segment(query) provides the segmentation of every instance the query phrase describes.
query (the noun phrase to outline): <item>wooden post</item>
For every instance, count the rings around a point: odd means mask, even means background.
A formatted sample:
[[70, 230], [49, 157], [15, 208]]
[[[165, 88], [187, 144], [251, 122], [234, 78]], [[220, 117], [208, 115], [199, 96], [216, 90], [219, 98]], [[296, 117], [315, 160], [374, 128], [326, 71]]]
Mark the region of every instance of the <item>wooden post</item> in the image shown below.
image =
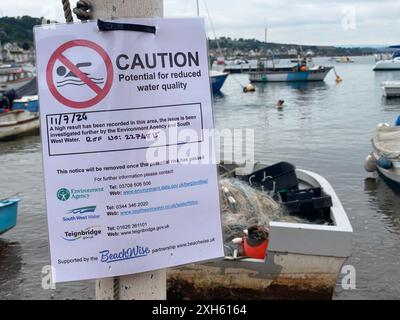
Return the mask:
[[100, 18], [104, 19], [127, 18], [134, 18], [157, 17], [163, 17], [163, 0], [91, 0], [93, 18], [95, 19]]
[[[111, 300], [115, 299], [126, 300], [166, 300], [166, 270], [160, 270], [158, 271], [150, 272], [120, 277], [101, 279], [96, 281], [96, 299], [101, 300]], [[163, 17], [163, 0], [91, 0], [93, 18], [109, 19], [120, 18]]]

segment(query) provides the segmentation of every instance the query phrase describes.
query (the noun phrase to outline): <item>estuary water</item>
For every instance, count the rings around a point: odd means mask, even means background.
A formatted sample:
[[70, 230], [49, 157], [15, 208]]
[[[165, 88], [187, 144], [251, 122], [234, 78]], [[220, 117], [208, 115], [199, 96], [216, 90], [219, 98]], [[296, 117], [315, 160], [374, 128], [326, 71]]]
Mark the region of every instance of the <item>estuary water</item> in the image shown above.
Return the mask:
[[[255, 159], [267, 163], [290, 161], [298, 167], [316, 172], [325, 177], [335, 189], [348, 215], [354, 230], [352, 253], [346, 264], [354, 266], [356, 271], [356, 290], [343, 290], [340, 277], [333, 299], [400, 299], [400, 192], [389, 187], [379, 176], [363, 171], [363, 160], [371, 151], [370, 139], [377, 124], [383, 122], [393, 123], [400, 112], [400, 99], [386, 100], [381, 97], [380, 83], [385, 80], [400, 80], [400, 72], [372, 72], [374, 61], [372, 57], [354, 57], [355, 63], [336, 64], [324, 59], [315, 59], [316, 63], [335, 66], [337, 72], [344, 80], [337, 84], [332, 71], [322, 83], [277, 83], [257, 84], [255, 93], [243, 93], [239, 84], [248, 84], [248, 74], [235, 74], [228, 77], [221, 94], [214, 96], [215, 124], [217, 128], [247, 128], [255, 130]], [[0, 143], [0, 197], [16, 194], [21, 198], [18, 226], [0, 237], [0, 299], [94, 299], [94, 281], [63, 284], [57, 284], [56, 289], [42, 289], [43, 267], [50, 264], [41, 159], [41, 148], [39, 135], [32, 135]], [[279, 99], [285, 100], [284, 107], [280, 112], [274, 107]]]

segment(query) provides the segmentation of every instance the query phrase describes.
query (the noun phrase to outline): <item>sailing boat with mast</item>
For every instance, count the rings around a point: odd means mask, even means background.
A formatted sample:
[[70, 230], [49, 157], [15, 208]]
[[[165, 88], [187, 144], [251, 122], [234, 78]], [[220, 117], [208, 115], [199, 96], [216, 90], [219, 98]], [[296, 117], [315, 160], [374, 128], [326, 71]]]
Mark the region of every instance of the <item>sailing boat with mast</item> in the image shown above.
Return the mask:
[[[213, 93], [219, 93], [221, 89], [227, 78], [229, 74], [230, 73], [224, 72], [222, 72], [214, 70], [210, 70], [209, 74]], [[214, 33], [214, 37], [217, 41], [218, 51], [221, 52], [221, 50], [219, 46], [218, 40], [215, 34], [215, 32], [207, 6], [205, 0], [204, 1], [204, 2], [208, 15], [209, 20]], [[197, 8], [197, 16], [200, 16], [200, 13], [199, 0], [196, 0]], [[220, 57], [217, 58], [220, 59], [216, 61], [222, 61]]]

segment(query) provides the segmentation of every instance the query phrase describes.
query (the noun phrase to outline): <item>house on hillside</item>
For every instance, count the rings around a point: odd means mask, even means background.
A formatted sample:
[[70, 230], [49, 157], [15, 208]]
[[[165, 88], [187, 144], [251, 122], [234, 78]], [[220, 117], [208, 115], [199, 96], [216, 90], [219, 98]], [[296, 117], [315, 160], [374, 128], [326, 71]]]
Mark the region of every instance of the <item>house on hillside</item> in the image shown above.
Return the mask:
[[5, 43], [2, 47], [1, 51], [1, 55], [2, 61], [7, 62], [11, 62], [21, 64], [19, 63], [24, 63], [29, 62], [31, 57], [32, 57], [32, 52], [29, 50], [25, 50], [22, 48], [17, 45], [19, 44], [13, 43]]

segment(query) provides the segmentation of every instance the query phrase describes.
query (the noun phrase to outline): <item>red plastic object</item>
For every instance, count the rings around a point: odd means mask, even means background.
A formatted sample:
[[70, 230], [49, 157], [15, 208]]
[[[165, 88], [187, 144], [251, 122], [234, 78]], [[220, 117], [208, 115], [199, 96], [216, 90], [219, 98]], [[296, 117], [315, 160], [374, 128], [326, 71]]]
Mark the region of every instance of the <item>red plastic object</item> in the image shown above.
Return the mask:
[[268, 244], [268, 240], [265, 240], [260, 244], [256, 246], [251, 246], [249, 243], [247, 238], [245, 238], [244, 241], [243, 245], [244, 253], [245, 256], [257, 259], [264, 259], [266, 256]]

